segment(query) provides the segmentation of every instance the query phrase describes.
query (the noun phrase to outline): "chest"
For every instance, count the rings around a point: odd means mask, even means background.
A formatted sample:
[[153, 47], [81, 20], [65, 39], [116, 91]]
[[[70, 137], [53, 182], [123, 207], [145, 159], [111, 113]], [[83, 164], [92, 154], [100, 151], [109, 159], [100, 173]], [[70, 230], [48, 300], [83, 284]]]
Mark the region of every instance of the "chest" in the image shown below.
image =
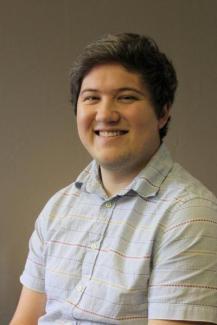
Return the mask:
[[82, 318], [84, 309], [89, 315], [98, 314], [104, 319], [110, 316], [112, 324], [119, 320], [140, 315], [143, 320], [147, 317], [147, 293], [156, 227], [151, 221], [154, 214], [154, 208], [142, 202], [129, 199], [125, 202], [118, 200], [91, 203], [81, 199], [80, 204], [73, 205], [56, 217], [57, 221], [51, 231], [46, 246], [46, 263], [45, 282], [48, 299], [62, 301], [68, 306], [67, 311]]

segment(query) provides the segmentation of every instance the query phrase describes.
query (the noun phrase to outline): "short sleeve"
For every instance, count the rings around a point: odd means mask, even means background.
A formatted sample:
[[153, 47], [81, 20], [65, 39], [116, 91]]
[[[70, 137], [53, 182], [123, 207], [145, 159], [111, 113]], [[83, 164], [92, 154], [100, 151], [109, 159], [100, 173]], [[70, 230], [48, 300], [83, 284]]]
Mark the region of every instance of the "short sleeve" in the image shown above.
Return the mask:
[[153, 267], [149, 283], [148, 306], [148, 310], [149, 319], [162, 319], [190, 321], [200, 321], [211, 322], [217, 325], [217, 208], [215, 203], [207, 200], [199, 199], [194, 199], [173, 209], [165, 222], [162, 223], [154, 246]]
[[40, 292], [44, 292], [44, 276], [45, 264], [44, 257], [45, 241], [43, 237], [43, 211], [38, 218], [35, 224], [35, 228], [29, 242], [29, 251], [24, 270], [20, 278], [21, 283], [25, 286], [33, 290]]

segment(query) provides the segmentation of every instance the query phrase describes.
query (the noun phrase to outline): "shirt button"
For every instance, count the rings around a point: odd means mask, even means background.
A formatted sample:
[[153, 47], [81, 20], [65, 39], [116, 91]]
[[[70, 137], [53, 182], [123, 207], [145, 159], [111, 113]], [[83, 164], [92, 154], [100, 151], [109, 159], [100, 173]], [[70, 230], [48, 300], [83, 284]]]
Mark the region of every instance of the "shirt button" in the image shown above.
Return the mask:
[[108, 202], [106, 202], [105, 207], [107, 208], [111, 208], [112, 206], [112, 202], [110, 201]]
[[97, 242], [95, 242], [91, 244], [91, 248], [94, 249], [98, 249], [99, 247], [99, 243]]
[[84, 286], [80, 285], [79, 284], [76, 288], [77, 291], [79, 292], [83, 292], [85, 288]]

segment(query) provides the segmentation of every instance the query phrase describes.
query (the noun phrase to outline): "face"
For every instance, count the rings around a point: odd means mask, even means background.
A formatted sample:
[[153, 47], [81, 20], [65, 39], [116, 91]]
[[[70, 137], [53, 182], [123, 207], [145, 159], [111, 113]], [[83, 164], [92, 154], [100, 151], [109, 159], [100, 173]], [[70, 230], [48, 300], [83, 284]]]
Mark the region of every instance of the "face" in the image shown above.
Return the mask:
[[168, 112], [166, 111], [164, 117], [158, 119], [155, 112], [148, 92], [137, 73], [130, 72], [122, 66], [118, 64], [106, 64], [94, 67], [85, 77], [82, 83], [77, 105], [77, 122], [78, 132], [82, 143], [90, 154], [100, 165], [102, 170], [112, 171], [135, 174], [139, 172], [147, 163], [156, 151], [160, 144], [159, 129], [164, 126], [168, 118]]

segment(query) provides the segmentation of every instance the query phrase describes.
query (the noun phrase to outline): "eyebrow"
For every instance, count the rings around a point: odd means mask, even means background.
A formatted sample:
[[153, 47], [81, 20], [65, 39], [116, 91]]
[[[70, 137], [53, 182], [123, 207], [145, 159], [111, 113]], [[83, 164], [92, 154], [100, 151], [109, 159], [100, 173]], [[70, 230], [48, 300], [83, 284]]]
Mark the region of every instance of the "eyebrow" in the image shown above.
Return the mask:
[[[140, 95], [144, 96], [145, 94], [145, 93], [133, 87], [123, 87], [119, 88], [113, 90], [118, 93], [118, 92], [131, 91], [138, 93]], [[101, 92], [97, 89], [93, 88], [87, 88], [83, 89], [80, 93], [80, 95], [82, 95], [87, 92]]]

